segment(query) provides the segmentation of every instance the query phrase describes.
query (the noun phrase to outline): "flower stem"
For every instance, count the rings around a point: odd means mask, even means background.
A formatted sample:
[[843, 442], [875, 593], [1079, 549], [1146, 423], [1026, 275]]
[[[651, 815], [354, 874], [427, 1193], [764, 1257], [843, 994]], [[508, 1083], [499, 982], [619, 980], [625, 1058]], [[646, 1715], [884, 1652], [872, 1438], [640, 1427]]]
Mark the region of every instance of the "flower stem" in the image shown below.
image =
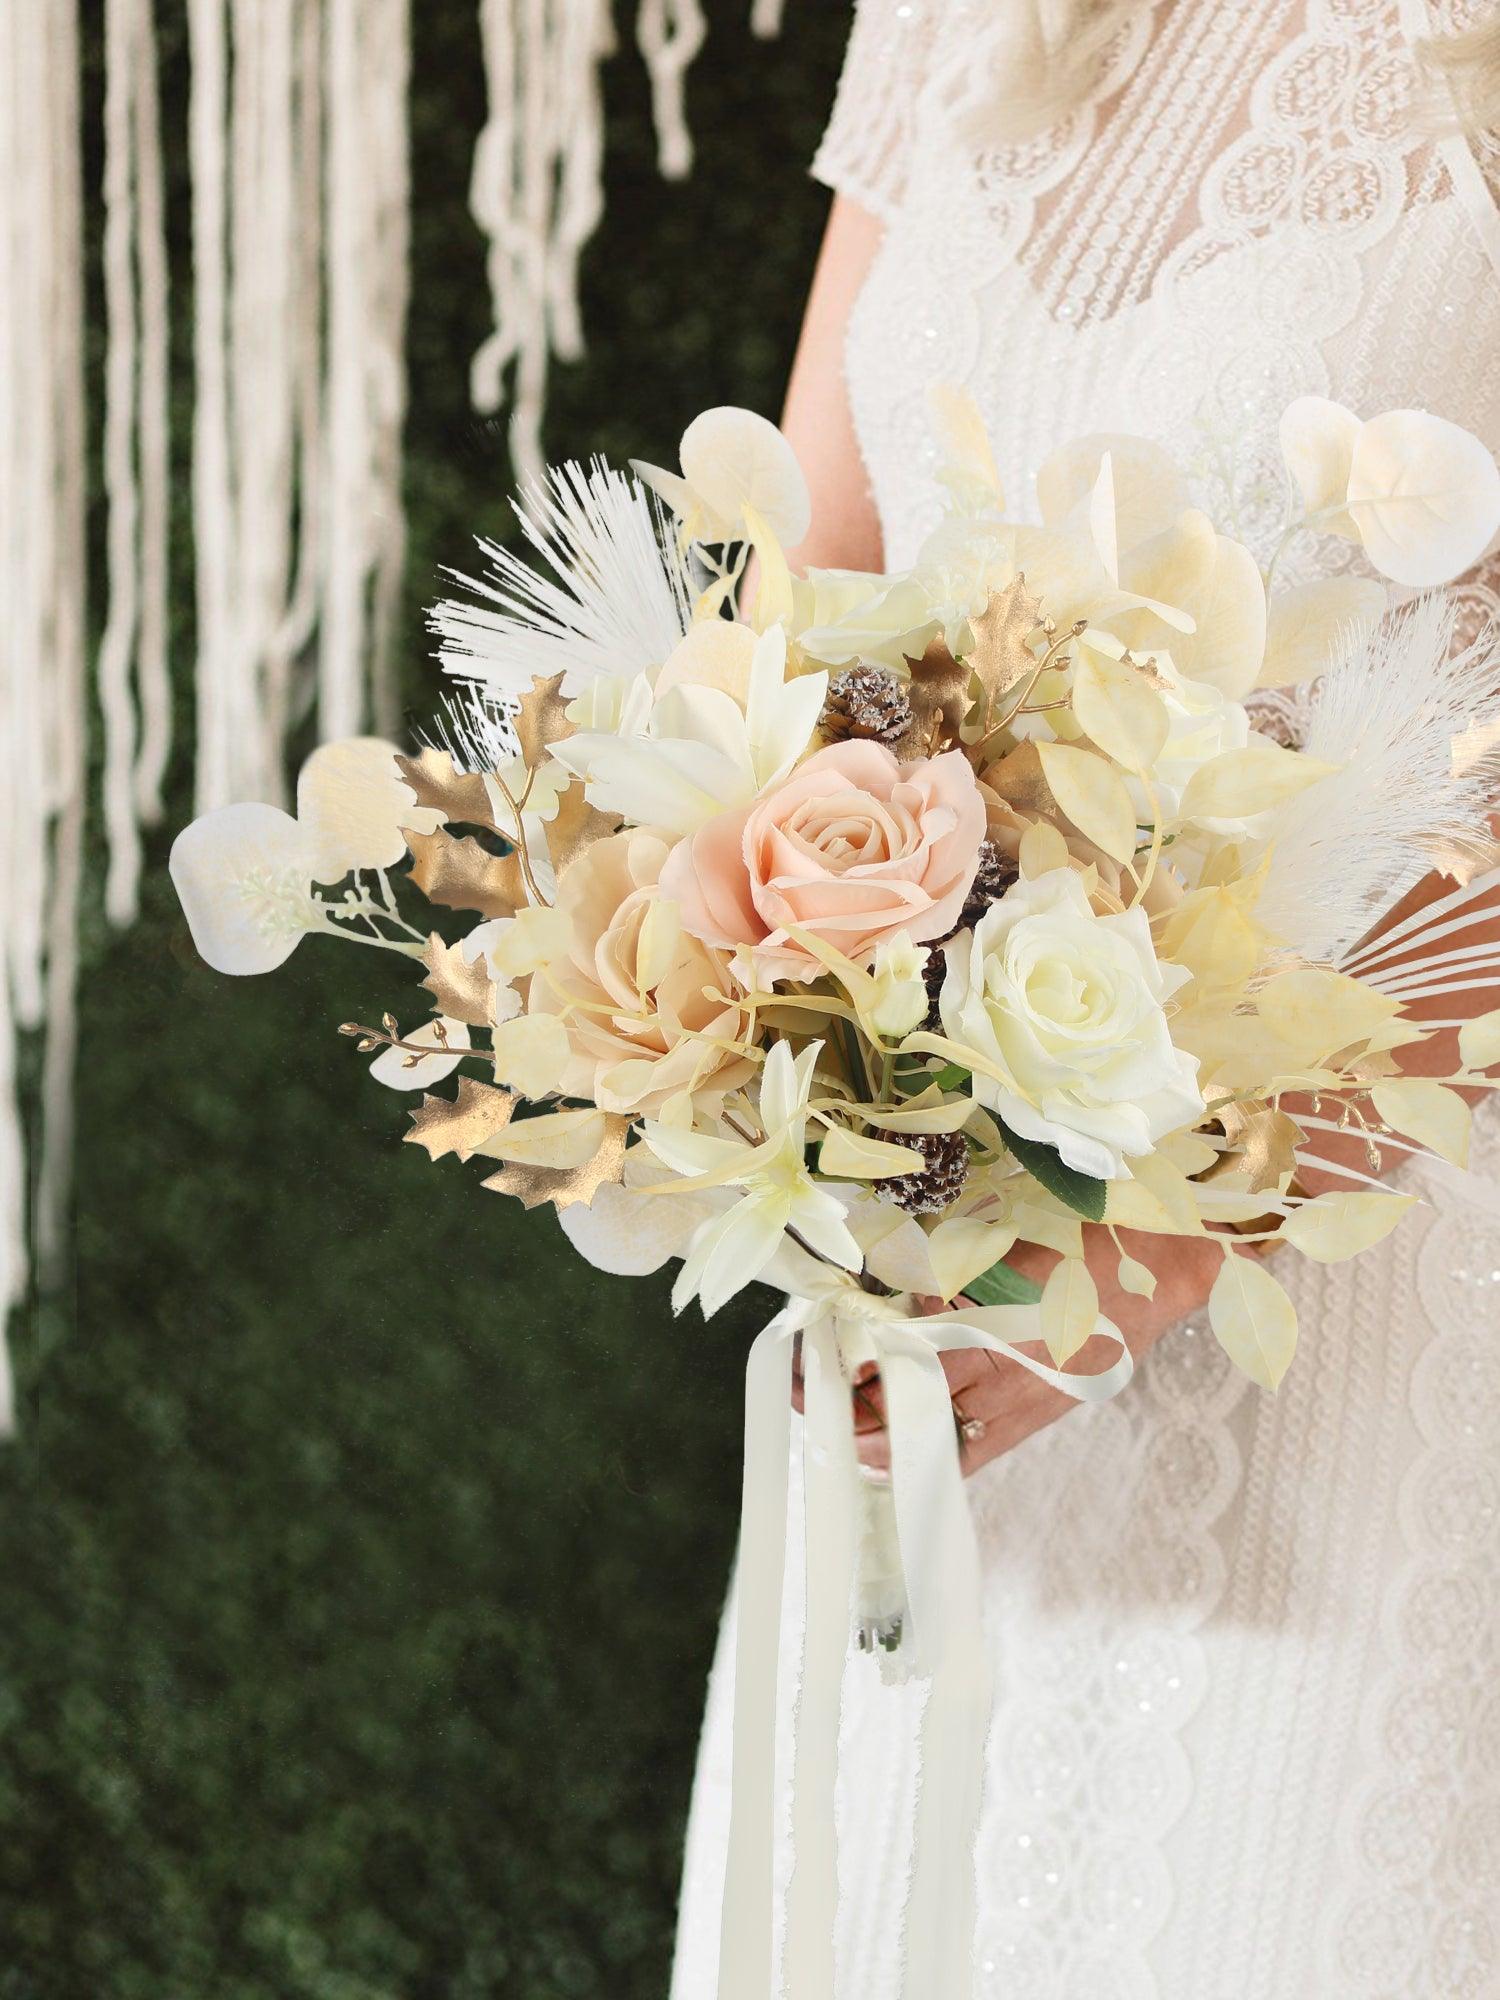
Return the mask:
[[325, 909], [321, 923], [309, 926], [309, 930], [333, 936], [349, 942], [391, 950], [408, 957], [419, 957], [425, 946], [425, 940], [418, 942], [390, 939], [376, 933], [367, 935], [346, 928], [333, 911]]

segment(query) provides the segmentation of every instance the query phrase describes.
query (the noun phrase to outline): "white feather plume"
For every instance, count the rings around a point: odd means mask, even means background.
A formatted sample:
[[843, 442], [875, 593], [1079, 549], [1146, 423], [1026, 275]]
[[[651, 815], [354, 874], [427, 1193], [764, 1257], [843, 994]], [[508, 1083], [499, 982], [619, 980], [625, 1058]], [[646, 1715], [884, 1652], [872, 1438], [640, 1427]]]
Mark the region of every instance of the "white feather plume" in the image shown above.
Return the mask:
[[520, 753], [520, 744], [513, 724], [516, 700], [495, 697], [478, 684], [465, 683], [444, 698], [425, 739], [433, 748], [446, 752], [457, 770], [464, 773], [490, 773], [501, 769]]
[[659, 665], [682, 637], [691, 619], [691, 586], [686, 564], [657, 501], [639, 482], [596, 459], [587, 466], [574, 462], [550, 469], [543, 484], [530, 487], [515, 507], [526, 541], [547, 567], [539, 568], [500, 544], [480, 540], [490, 571], [480, 579], [449, 572], [472, 595], [440, 602], [430, 616], [444, 670], [505, 702], [525, 693], [533, 677], [564, 673], [564, 693], [575, 695], [600, 675], [631, 675]]
[[1308, 959], [1337, 962], [1430, 866], [1434, 843], [1470, 840], [1481, 832], [1500, 777], [1500, 743], [1455, 765], [1455, 737], [1477, 744], [1500, 716], [1500, 664], [1493, 630], [1463, 650], [1454, 650], [1455, 606], [1443, 595], [1430, 593], [1398, 612], [1321, 683], [1304, 750], [1342, 768], [1301, 795], [1278, 814], [1270, 872], [1257, 909], [1261, 919], [1286, 945]]

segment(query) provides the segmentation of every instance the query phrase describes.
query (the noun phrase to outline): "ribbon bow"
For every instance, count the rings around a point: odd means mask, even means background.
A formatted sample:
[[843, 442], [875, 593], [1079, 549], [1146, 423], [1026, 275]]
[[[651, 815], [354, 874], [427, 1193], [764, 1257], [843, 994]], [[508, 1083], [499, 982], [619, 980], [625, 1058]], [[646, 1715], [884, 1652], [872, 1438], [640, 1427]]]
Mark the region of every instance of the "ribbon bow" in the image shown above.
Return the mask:
[[921, 1727], [919, 1790], [906, 1921], [904, 2000], [970, 2000], [974, 1916], [973, 1841], [978, 1815], [991, 1685], [980, 1616], [981, 1582], [941, 1352], [974, 1346], [1007, 1357], [1079, 1401], [1103, 1401], [1125, 1386], [1133, 1365], [1122, 1335], [1102, 1317], [1094, 1329], [1118, 1345], [1119, 1357], [1098, 1375], [1070, 1376], [1018, 1350], [1014, 1342], [1040, 1337], [1035, 1306], [968, 1307], [933, 1317], [917, 1314], [909, 1297], [878, 1297], [833, 1272], [812, 1296], [794, 1297], [753, 1343], [747, 1365], [746, 1426], [735, 1665], [731, 1818], [721, 1923], [718, 2000], [768, 2000], [773, 1991], [775, 1736], [787, 1511], [794, 1336], [803, 1336], [806, 1598], [792, 1798], [794, 1868], [787, 1899], [784, 1974], [788, 2000], [832, 2000], [837, 1886], [835, 1799], [840, 1700], [857, 1550], [860, 1490], [849, 1385], [856, 1370], [873, 1360], [882, 1374], [890, 1446], [892, 1493], [909, 1612], [901, 1643], [931, 1685]]

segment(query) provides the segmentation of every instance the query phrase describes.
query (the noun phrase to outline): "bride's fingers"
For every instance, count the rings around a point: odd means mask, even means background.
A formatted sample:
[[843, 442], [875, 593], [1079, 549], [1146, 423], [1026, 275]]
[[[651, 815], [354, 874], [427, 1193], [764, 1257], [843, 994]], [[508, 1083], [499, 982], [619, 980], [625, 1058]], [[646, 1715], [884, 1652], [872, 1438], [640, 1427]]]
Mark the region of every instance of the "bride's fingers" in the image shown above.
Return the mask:
[[889, 1475], [891, 1462], [888, 1432], [883, 1428], [865, 1431], [856, 1435], [856, 1449], [860, 1463], [869, 1471]]

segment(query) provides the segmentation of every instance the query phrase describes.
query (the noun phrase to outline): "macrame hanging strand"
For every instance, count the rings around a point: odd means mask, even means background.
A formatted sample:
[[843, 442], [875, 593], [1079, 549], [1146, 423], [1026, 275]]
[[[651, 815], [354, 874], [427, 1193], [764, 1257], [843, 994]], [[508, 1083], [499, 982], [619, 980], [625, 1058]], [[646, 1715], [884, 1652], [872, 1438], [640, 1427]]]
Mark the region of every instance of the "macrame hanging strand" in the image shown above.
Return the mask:
[[[6, 763], [0, 802], [0, 906], [4, 916], [5, 973], [0, 982], [0, 1297], [7, 1307], [24, 1297], [29, 1271], [25, 1153], [16, 1089], [17, 1030], [47, 1027], [42, 1080], [43, 1137], [33, 1210], [43, 1264], [60, 1249], [70, 1146], [69, 1108], [75, 1037], [76, 920], [84, 789], [85, 627], [82, 227], [76, 0], [0, 0], [0, 544], [0, 755]], [[0, 1429], [11, 1427], [9, 1367], [0, 1363]]]
[[194, 402], [192, 476], [197, 620], [195, 810], [203, 812], [240, 796], [231, 709], [235, 607], [231, 597], [236, 526], [229, 438], [228, 358], [226, 348], [227, 296], [227, 226], [228, 24], [224, 0], [188, 0], [191, 65], [189, 115], [194, 293]]
[[758, 37], [766, 39], [774, 38], [781, 32], [784, 12], [784, 0], [753, 0], [751, 15], [751, 31]]
[[685, 75], [706, 36], [707, 24], [698, 0], [640, 0], [637, 22], [637, 42], [647, 66], [653, 93], [653, 116], [657, 134], [659, 169], [666, 178], [682, 178], [691, 171], [692, 143], [685, 115]]
[[292, 658], [282, 641], [292, 570], [297, 491], [295, 346], [300, 208], [316, 196], [295, 181], [296, 79], [293, 0], [230, 0], [228, 243], [226, 411], [235, 514], [231, 705], [228, 712], [237, 739], [228, 756], [241, 759], [233, 797], [274, 799], [281, 792], [284, 739], [292, 704]]
[[471, 210], [489, 240], [487, 270], [496, 324], [471, 365], [471, 394], [478, 410], [496, 412], [506, 398], [506, 370], [512, 372], [510, 435], [513, 460], [520, 480], [538, 481], [544, 471], [540, 429], [550, 355], [575, 355], [582, 345], [576, 286], [578, 255], [600, 218], [603, 135], [599, 66], [614, 44], [607, 0], [481, 0], [480, 22], [490, 114], [476, 146], [470, 193]]
[[140, 826], [159, 816], [161, 785], [170, 744], [171, 712], [166, 658], [167, 586], [167, 282], [154, 36], [150, 0], [105, 0], [104, 286], [108, 337], [105, 367], [104, 476], [107, 511], [108, 610], [97, 670], [104, 735], [103, 808], [109, 860], [105, 892], [106, 913], [114, 923], [129, 923], [136, 915], [141, 861]]
[[404, 356], [409, 280], [408, 88], [410, 61], [409, 0], [328, 0], [325, 49], [327, 365], [327, 467], [318, 694], [319, 734], [325, 738], [357, 734], [371, 718], [389, 733], [399, 712], [392, 646], [405, 551], [401, 483], [401, 444], [406, 402]]
[[327, 738], [395, 724], [393, 641], [404, 557], [401, 468], [409, 249], [408, 116], [410, 0], [189, 0], [194, 82], [190, 120], [196, 281], [194, 507], [198, 554], [198, 807], [283, 798], [285, 741], [315, 701], [318, 733]]
[[[523, 483], [539, 481], [545, 468], [541, 432], [550, 359], [578, 359], [583, 347], [577, 290], [579, 256], [602, 216], [604, 124], [601, 69], [616, 43], [609, 0], [479, 0], [489, 116], [475, 149], [470, 208], [488, 240], [487, 267], [495, 326], [471, 362], [471, 394], [477, 410], [489, 415], [510, 401], [510, 448], [517, 476]], [[702, 0], [639, 0], [634, 35], [650, 77], [660, 170], [670, 178], [691, 170], [692, 146], [685, 108], [685, 76], [706, 35]], [[751, 26], [758, 36], [779, 32], [782, 0], [752, 0]]]
[[[409, 266], [410, 0], [186, 0], [192, 70], [189, 116], [193, 282], [196, 808], [283, 797], [285, 742], [312, 710], [322, 737], [396, 723], [394, 644], [405, 548], [401, 485]], [[32, 1205], [41, 1250], [58, 1247], [68, 1177], [77, 909], [86, 769], [85, 470], [78, 0], [0, 0], [0, 740], [0, 892], [5, 954], [0, 989], [0, 1299], [19, 1299], [28, 1280], [26, 1156], [16, 1090], [18, 1032], [45, 1025], [43, 1140]], [[168, 281], [153, 0], [104, 0], [104, 456], [106, 616], [97, 662], [108, 917], [128, 923], [139, 902], [143, 829], [158, 816], [173, 724], [168, 659]], [[489, 115], [476, 152], [471, 201], [486, 234], [495, 330], [473, 361], [473, 398], [487, 412], [510, 400], [513, 459], [523, 480], [542, 472], [541, 430], [550, 358], [582, 354], [578, 259], [603, 214], [603, 61], [616, 45], [611, 0], [480, 0]], [[683, 82], [706, 34], [702, 0], [639, 0], [635, 36], [650, 73], [661, 171], [686, 174], [692, 158]], [[777, 32], [782, 0], [749, 0], [755, 33]]]

